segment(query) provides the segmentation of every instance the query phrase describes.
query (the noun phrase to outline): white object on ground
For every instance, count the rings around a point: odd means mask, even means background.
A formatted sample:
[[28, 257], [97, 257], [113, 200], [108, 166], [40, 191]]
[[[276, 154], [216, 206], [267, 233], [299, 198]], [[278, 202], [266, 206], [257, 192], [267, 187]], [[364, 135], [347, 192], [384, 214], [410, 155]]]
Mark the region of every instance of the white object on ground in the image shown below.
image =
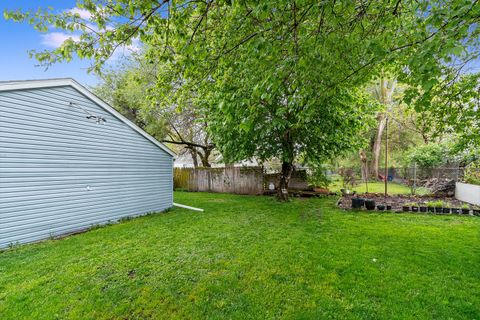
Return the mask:
[[173, 205], [179, 207], [192, 210], [196, 211], [200, 211], [203, 212], [204, 210], [202, 209], [189, 206], [176, 203], [173, 203]]
[[480, 205], [480, 186], [478, 185], [469, 184], [460, 182], [456, 182], [455, 194], [455, 198], [462, 201], [475, 205]]

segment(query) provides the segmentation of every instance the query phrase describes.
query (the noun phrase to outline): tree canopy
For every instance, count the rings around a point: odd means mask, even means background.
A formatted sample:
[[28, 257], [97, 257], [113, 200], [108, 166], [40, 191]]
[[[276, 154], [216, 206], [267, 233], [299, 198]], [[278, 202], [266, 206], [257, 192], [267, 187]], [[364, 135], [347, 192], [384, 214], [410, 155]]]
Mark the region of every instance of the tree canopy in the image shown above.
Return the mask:
[[283, 162], [279, 196], [286, 198], [293, 162], [300, 157], [306, 161], [320, 161], [349, 150], [362, 142], [362, 133], [374, 117], [376, 105], [362, 89], [373, 79], [387, 71], [400, 81], [410, 85], [405, 97], [420, 109], [433, 106], [435, 88], [455, 86], [458, 70], [478, 56], [480, 7], [476, 1], [459, 0], [429, 1], [398, 0], [362, 1], [320, 1], [296, 0], [236, 1], [222, 0], [190, 1], [132, 1], [128, 0], [108, 1], [82, 0], [77, 6], [90, 12], [88, 20], [72, 12], [55, 13], [51, 8], [35, 12], [8, 12], [5, 16], [17, 21], [27, 21], [43, 32], [52, 26], [79, 34], [79, 40], [67, 39], [61, 47], [52, 51], [31, 53], [44, 64], [70, 60], [75, 55], [93, 60], [92, 70], [101, 72], [103, 64], [117, 48], [139, 41], [143, 44], [146, 59], [151, 63], [162, 62], [161, 75], [157, 77], [152, 98], [157, 106], [182, 108], [191, 105], [200, 110], [198, 121], [208, 120], [208, 131], [225, 158], [230, 161], [254, 157], [261, 159], [278, 158]]

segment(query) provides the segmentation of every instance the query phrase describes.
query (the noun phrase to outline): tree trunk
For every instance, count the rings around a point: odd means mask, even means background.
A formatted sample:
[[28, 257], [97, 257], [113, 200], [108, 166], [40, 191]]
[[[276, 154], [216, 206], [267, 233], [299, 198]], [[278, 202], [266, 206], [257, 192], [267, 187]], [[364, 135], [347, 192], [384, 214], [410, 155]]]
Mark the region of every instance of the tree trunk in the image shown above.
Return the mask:
[[282, 164], [282, 170], [280, 175], [278, 191], [277, 192], [277, 196], [279, 200], [284, 201], [288, 201], [289, 198], [288, 189], [289, 182], [293, 171], [293, 164], [290, 162], [285, 162], [285, 160]]
[[420, 115], [421, 123], [422, 121], [421, 125], [420, 130], [422, 138], [425, 144], [429, 144], [430, 140], [429, 142], [428, 131], [428, 127], [424, 120], [423, 115]]
[[386, 117], [387, 114], [392, 107], [393, 101], [393, 95], [395, 91], [397, 81], [394, 79], [390, 80], [382, 77], [379, 83], [375, 88], [376, 99], [382, 104], [386, 107], [386, 111], [381, 113], [377, 115], [378, 125], [377, 130], [375, 135], [374, 142], [372, 148], [372, 161], [370, 167], [372, 171], [371, 175], [378, 180], [379, 174], [379, 163], [381, 148], [382, 137], [384, 129], [385, 129]]
[[378, 122], [378, 126], [376, 132], [372, 149], [372, 163], [370, 167], [372, 171], [372, 176], [376, 179], [378, 179], [379, 175], [379, 162], [380, 158], [382, 137], [385, 127], [385, 113], [380, 113], [377, 118]]
[[209, 162], [209, 158], [211, 154], [212, 150], [212, 149], [208, 147], [206, 148], [202, 148], [204, 153], [198, 152], [198, 154], [201, 160], [203, 168], [204, 167], [211, 167], [211, 165]]
[[198, 164], [197, 151], [195, 148], [191, 148], [193, 149], [190, 149], [190, 153], [193, 160], [194, 168], [198, 168]]

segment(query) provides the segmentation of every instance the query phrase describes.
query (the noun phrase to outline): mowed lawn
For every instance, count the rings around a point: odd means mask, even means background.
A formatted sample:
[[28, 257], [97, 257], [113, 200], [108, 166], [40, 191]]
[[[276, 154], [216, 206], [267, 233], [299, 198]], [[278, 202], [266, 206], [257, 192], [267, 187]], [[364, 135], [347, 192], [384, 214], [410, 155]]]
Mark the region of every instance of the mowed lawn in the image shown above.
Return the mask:
[[334, 207], [336, 199], [298, 199], [286, 204], [278, 203], [274, 198], [184, 192], [175, 194], [176, 202], [205, 208], [203, 213], [179, 209], [135, 219], [63, 239], [18, 247], [0, 254], [0, 319], [298, 319], [480, 319], [480, 218], [474, 217], [342, 212]]
[[[399, 194], [410, 195], [411, 193], [411, 188], [407, 185], [394, 182], [387, 182], [387, 190], [388, 194], [393, 195], [401, 195]], [[385, 183], [380, 181], [372, 181], [368, 183], [368, 193], [385, 193]], [[334, 192], [340, 192], [343, 187], [341, 181], [335, 179], [329, 187], [330, 190]], [[359, 182], [352, 189], [358, 193], [366, 193], [367, 187], [364, 182]], [[415, 193], [418, 195], [422, 195], [430, 193], [429, 189], [422, 187], [417, 187]]]

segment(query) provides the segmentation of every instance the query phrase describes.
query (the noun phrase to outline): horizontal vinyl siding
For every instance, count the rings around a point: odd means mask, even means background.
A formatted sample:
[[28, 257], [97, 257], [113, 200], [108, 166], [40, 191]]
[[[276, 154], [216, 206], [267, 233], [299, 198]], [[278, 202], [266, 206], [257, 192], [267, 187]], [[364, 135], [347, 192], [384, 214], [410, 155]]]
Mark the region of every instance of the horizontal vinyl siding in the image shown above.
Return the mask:
[[[34, 241], [79, 230], [125, 217], [165, 210], [172, 206], [172, 166], [173, 160], [171, 156], [147, 139], [73, 88], [61, 87], [0, 92], [0, 248], [12, 243]], [[104, 117], [107, 121], [103, 126], [92, 120], [86, 119], [87, 114], [77, 106], [71, 106], [70, 102], [76, 103], [95, 115]]]

